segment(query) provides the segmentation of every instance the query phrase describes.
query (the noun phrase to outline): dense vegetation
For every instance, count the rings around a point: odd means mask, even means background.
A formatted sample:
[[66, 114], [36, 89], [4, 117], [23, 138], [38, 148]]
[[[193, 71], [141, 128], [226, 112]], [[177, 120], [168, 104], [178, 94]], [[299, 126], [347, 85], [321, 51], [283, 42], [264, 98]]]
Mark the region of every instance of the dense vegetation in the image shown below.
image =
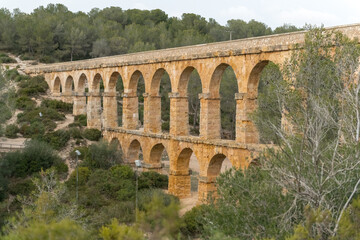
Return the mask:
[[181, 19], [174, 17], [169, 17], [163, 10], [157, 9], [151, 11], [134, 9], [124, 10], [118, 7], [113, 7], [102, 9], [93, 8], [89, 13], [79, 12], [74, 13], [68, 10], [63, 4], [50, 4], [46, 7], [42, 6], [34, 10], [30, 15], [16, 9], [12, 12], [6, 9], [0, 9], [0, 50], [5, 50], [20, 54], [25, 58], [37, 58], [44, 62], [66, 61], [142, 51], [211, 42], [229, 40], [229, 31], [232, 31], [233, 39], [259, 36], [299, 30], [295, 27], [290, 25], [284, 25], [273, 30], [263, 23], [253, 20], [246, 22], [242, 20], [229, 20], [226, 26], [222, 26], [213, 19], [208, 20], [198, 15], [189, 13], [182, 15]]

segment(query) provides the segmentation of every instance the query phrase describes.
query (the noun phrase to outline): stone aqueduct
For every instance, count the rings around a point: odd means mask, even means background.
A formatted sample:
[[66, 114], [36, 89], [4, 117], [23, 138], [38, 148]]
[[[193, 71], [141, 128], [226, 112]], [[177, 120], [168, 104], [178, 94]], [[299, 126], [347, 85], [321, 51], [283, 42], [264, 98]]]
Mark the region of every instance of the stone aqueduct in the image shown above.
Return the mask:
[[[223, 160], [227, 157], [235, 168], [245, 167], [249, 164], [260, 147], [258, 133], [248, 116], [256, 107], [257, 89], [261, 71], [270, 61], [281, 65], [304, 41], [304, 31], [295, 33], [285, 34], [176, 48], [70, 62], [36, 66], [26, 69], [27, 73], [34, 75], [43, 74], [50, 87], [52, 95], [74, 104], [73, 115], [88, 114], [88, 127], [102, 129], [104, 138], [110, 141], [118, 139], [126, 160], [132, 162], [138, 157], [141, 147], [145, 167], [151, 169], [161, 168], [160, 158], [165, 148], [170, 161], [169, 192], [181, 198], [189, 197], [190, 193], [189, 161], [192, 154], [196, 155], [200, 167], [198, 192], [200, 201], [205, 200], [210, 192], [216, 190], [215, 179], [220, 171]], [[227, 66], [231, 66], [236, 76], [239, 92], [235, 95], [236, 103], [236, 140], [220, 140], [220, 100], [219, 89], [222, 75]], [[201, 78], [202, 92], [199, 96], [200, 100], [200, 136], [189, 136], [187, 85], [190, 75], [195, 68]], [[160, 80], [166, 70], [171, 80], [170, 107], [170, 133], [161, 133], [161, 99], [159, 95]], [[141, 75], [145, 82], [144, 105], [144, 130], [137, 130], [138, 117], [138, 106], [137, 85]], [[120, 75], [124, 85], [123, 99], [122, 126], [118, 128], [117, 121], [116, 82]], [[360, 36], [360, 25], [334, 27], [352, 38]], [[104, 83], [104, 92], [100, 93], [100, 80]], [[103, 111], [101, 112], [101, 98], [103, 98]], [[85, 93], [85, 86], [89, 87], [89, 92]]]

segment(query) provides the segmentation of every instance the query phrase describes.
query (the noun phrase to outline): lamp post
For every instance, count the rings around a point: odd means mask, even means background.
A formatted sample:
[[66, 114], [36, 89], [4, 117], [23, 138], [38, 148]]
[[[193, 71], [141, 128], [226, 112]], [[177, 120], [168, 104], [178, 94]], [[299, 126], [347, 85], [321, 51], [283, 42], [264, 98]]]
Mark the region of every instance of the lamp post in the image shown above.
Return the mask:
[[75, 150], [76, 156], [76, 203], [78, 203], [78, 158], [81, 154], [82, 153], [78, 150]]
[[135, 211], [135, 220], [137, 223], [137, 219], [138, 203], [138, 177], [137, 172], [138, 168], [142, 166], [141, 161], [142, 160], [135, 160], [135, 164], [136, 168], [135, 172], [136, 180], [136, 196]]

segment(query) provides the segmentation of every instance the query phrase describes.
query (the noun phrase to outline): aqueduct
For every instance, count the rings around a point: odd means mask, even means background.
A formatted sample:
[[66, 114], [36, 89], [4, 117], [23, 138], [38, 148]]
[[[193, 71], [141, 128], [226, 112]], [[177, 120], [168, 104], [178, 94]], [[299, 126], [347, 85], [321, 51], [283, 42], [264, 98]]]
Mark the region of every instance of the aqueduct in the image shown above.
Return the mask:
[[[190, 193], [189, 161], [192, 154], [196, 155], [200, 166], [199, 181], [199, 201], [203, 200], [216, 189], [215, 180], [219, 173], [223, 160], [227, 157], [235, 168], [245, 167], [249, 164], [260, 147], [258, 134], [248, 115], [256, 108], [258, 82], [263, 68], [270, 62], [281, 65], [304, 41], [305, 32], [292, 33], [206, 44], [122, 55], [70, 62], [34, 66], [26, 70], [30, 75], [43, 74], [50, 87], [51, 93], [65, 101], [74, 103], [73, 115], [87, 114], [88, 127], [102, 129], [104, 138], [109, 141], [118, 140], [127, 161], [134, 161], [138, 156], [141, 147], [145, 167], [151, 169], [161, 168], [160, 160], [162, 152], [166, 150], [170, 159], [169, 192], [181, 198], [189, 197]], [[232, 67], [237, 79], [238, 93], [234, 96], [236, 100], [236, 140], [224, 140], [220, 138], [220, 97], [219, 90], [222, 74], [228, 66]], [[196, 137], [189, 135], [187, 86], [190, 74], [196, 68], [202, 84], [202, 92], [199, 96], [200, 100], [200, 135]], [[170, 133], [161, 132], [161, 99], [159, 95], [160, 80], [166, 70], [171, 80], [170, 105]], [[144, 129], [137, 129], [138, 117], [138, 98], [136, 90], [140, 76], [145, 81], [144, 105]], [[351, 38], [360, 36], [360, 25], [334, 27]], [[122, 127], [117, 126], [117, 97], [121, 93], [123, 103], [122, 118]], [[116, 91], [116, 85], [120, 75], [124, 90], [120, 93]], [[103, 80], [104, 92], [99, 91], [101, 82]]]

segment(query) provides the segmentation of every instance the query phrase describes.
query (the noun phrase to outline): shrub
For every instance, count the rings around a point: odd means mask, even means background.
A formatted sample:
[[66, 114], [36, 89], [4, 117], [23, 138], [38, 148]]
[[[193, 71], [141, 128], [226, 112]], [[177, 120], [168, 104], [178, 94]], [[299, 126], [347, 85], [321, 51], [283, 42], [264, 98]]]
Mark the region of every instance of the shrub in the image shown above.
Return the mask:
[[33, 138], [41, 136], [45, 133], [45, 127], [43, 123], [41, 122], [34, 122], [30, 124], [24, 124], [21, 126], [19, 131], [24, 137], [29, 138]]
[[6, 101], [0, 101], [0, 123], [3, 123], [8, 120], [12, 117], [12, 113], [10, 108], [9, 108], [5, 102]]
[[87, 126], [87, 115], [85, 114], [81, 114], [83, 115], [76, 115], [74, 118], [74, 123], [79, 123], [81, 127], [82, 126]]
[[158, 188], [167, 189], [168, 185], [168, 176], [152, 171], [148, 171], [150, 172], [142, 172], [139, 177], [139, 189], [150, 188]]
[[37, 95], [41, 93], [45, 93], [48, 88], [49, 88], [47, 83], [44, 79], [44, 77], [39, 75], [40, 76], [36, 76], [29, 79], [25, 79], [24, 81], [21, 81], [18, 85], [20, 89], [17, 91], [18, 95], [33, 96]]
[[85, 129], [84, 133], [83, 131], [83, 136], [87, 139], [91, 141], [98, 141], [101, 137], [101, 131], [97, 129], [91, 128], [87, 129]]
[[18, 69], [12, 69], [10, 70], [6, 70], [5, 73], [5, 77], [8, 79], [14, 80], [16, 76], [20, 75], [19, 74], [17, 70]]
[[79, 128], [71, 127], [69, 130], [69, 131], [71, 138], [76, 139], [80, 139], [84, 138], [82, 136], [81, 130]]
[[57, 130], [57, 131], [45, 134], [43, 137], [43, 141], [44, 140], [51, 145], [54, 149], [59, 150], [66, 146], [67, 143], [70, 139], [70, 134], [68, 131], [64, 130]]
[[159, 189], [144, 189], [138, 192], [138, 204], [139, 210], [143, 210], [145, 209], [145, 205], [149, 203], [154, 198], [152, 197], [157, 196], [162, 199], [162, 201], [164, 204], [164, 206], [168, 206], [172, 203], [171, 202], [179, 203], [179, 199], [173, 195], [167, 194], [161, 190]]
[[18, 126], [14, 124], [9, 124], [11, 125], [7, 125], [5, 131], [5, 136], [9, 138], [17, 138], [17, 134], [19, 131], [19, 130]]
[[108, 142], [104, 141], [100, 141], [99, 143], [93, 144], [89, 146], [89, 149], [85, 157], [84, 162], [85, 165], [92, 169], [98, 168], [107, 169], [117, 164], [123, 163], [122, 162], [122, 156], [121, 151], [118, 151], [115, 145], [109, 144]]
[[181, 229], [181, 231], [185, 236], [189, 236], [194, 237], [202, 233], [204, 226], [203, 221], [204, 214], [206, 210], [206, 209], [203, 204], [192, 208], [190, 211], [186, 212], [182, 218], [184, 223], [184, 225]]
[[[16, 120], [20, 123], [22, 122], [26, 122], [30, 123], [36, 121], [43, 121], [47, 120], [60, 121], [65, 119], [65, 117], [64, 115], [59, 113], [55, 110], [50, 108], [45, 108], [39, 107], [41, 108], [36, 108], [25, 112], [23, 113], [19, 113], [17, 116], [18, 120]], [[40, 118], [40, 114], [41, 112], [42, 116]]]
[[38, 172], [42, 169], [46, 169], [51, 167], [56, 160], [58, 162], [59, 156], [55, 154], [51, 147], [48, 144], [34, 140], [30, 140], [32, 141], [27, 142], [25, 147], [22, 151], [10, 152], [4, 155], [3, 159], [0, 162], [0, 166], [1, 174], [6, 177], [25, 177], [33, 173]]
[[120, 239], [145, 240], [144, 239], [144, 233], [139, 229], [135, 226], [128, 226], [124, 224], [119, 225], [117, 219], [113, 219], [109, 225], [105, 226], [103, 226], [100, 230], [100, 237], [105, 240]]
[[29, 178], [24, 178], [26, 179], [20, 178], [16, 178], [18, 179], [11, 179], [8, 186], [9, 188], [9, 193], [12, 195], [27, 195], [32, 192], [35, 188], [35, 187], [31, 179]]
[[66, 113], [72, 113], [73, 108], [73, 104], [51, 99], [46, 99], [42, 101], [41, 106], [43, 107], [55, 109], [55, 110], [60, 111]]
[[21, 110], [33, 109], [36, 105], [36, 102], [28, 97], [26, 96], [20, 96], [20, 97], [16, 99], [16, 106], [15, 104], [16, 108], [17, 108]]
[[58, 174], [59, 174], [62, 179], [66, 178], [67, 174], [68, 174], [68, 170], [69, 170], [67, 165], [64, 161], [59, 158], [55, 160], [53, 166]]
[[70, 152], [70, 156], [72, 159], [76, 159], [76, 155], [75, 151], [77, 150], [80, 151], [81, 155], [77, 157], [79, 158], [77, 159], [83, 160], [86, 155], [88, 151], [88, 148], [86, 147], [77, 147], [73, 149], [74, 150]]
[[[78, 182], [79, 186], [84, 186], [88, 181], [91, 174], [92, 176], [90, 169], [86, 167], [78, 167]], [[69, 179], [67, 180], [66, 185], [71, 188], [75, 188], [76, 186], [76, 170], [74, 170], [70, 175]]]
[[16, 63], [16, 60], [3, 53], [1, 53], [0, 56], [0, 63]]
[[0, 123], [0, 137], [2, 137], [4, 133], [4, 130], [2, 125]]

